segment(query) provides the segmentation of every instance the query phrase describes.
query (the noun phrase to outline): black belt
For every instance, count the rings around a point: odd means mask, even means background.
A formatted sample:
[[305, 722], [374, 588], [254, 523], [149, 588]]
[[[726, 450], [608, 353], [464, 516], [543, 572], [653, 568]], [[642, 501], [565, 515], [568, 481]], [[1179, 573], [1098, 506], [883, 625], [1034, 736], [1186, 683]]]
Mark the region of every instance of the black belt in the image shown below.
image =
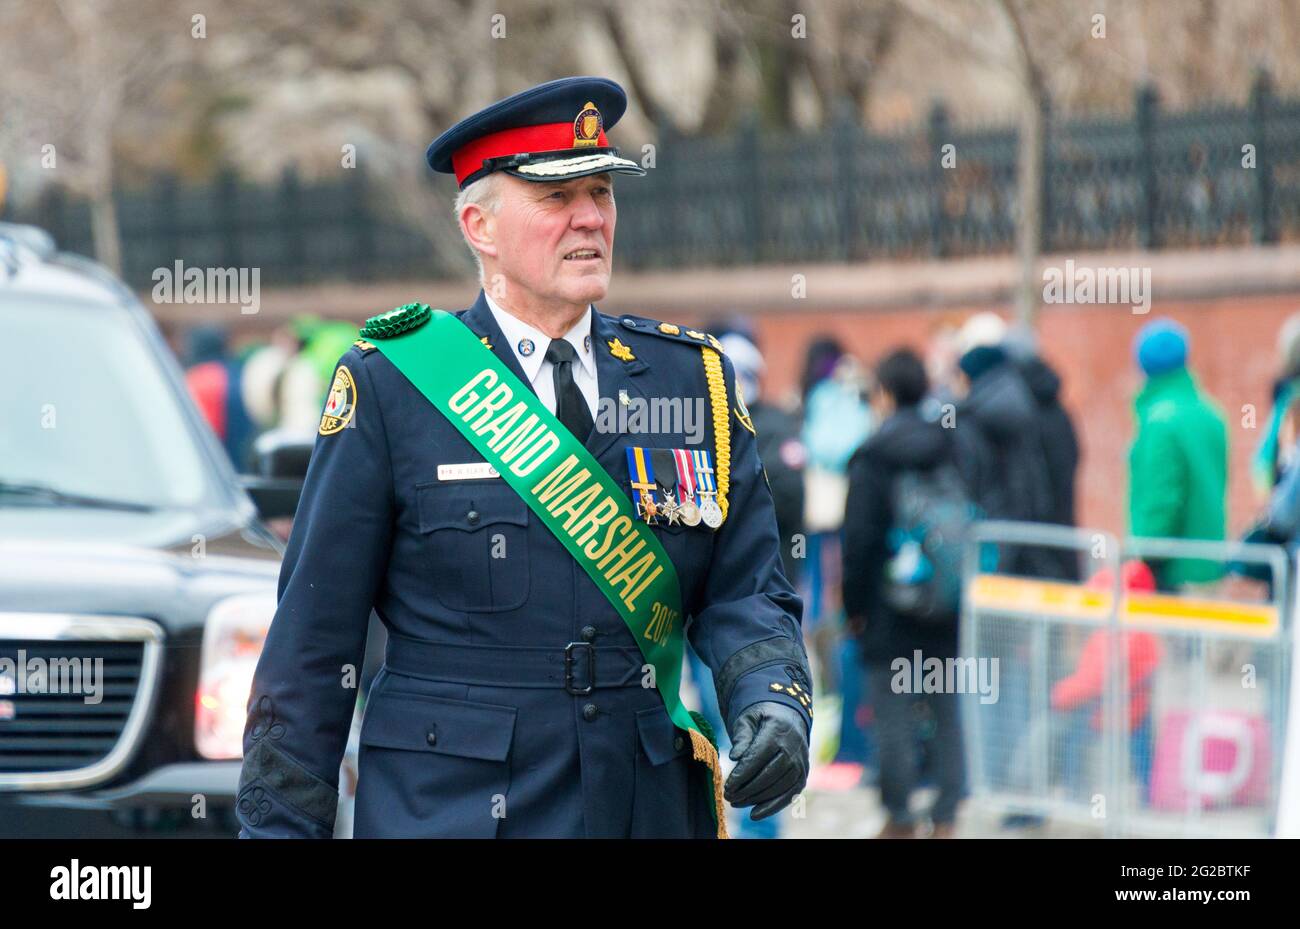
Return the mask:
[[430, 642], [390, 633], [388, 637], [385, 664], [394, 673], [442, 682], [510, 688], [562, 688], [570, 694], [585, 695], [597, 688], [641, 686], [646, 662], [639, 650], [633, 647], [597, 646], [587, 642], [572, 642], [562, 647], [484, 646]]

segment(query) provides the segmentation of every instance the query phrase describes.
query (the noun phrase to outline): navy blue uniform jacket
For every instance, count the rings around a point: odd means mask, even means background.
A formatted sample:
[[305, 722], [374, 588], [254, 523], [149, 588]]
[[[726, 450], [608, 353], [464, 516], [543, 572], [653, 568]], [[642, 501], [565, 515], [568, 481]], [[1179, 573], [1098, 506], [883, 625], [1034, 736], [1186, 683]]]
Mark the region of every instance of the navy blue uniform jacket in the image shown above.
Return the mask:
[[[379, 350], [355, 345], [341, 359], [355, 381], [355, 409], [349, 427], [317, 438], [279, 581], [279, 602], [252, 685], [237, 808], [243, 836], [331, 836], [336, 809], [338, 772], [357, 698], [356, 683], [372, 607], [389, 632], [386, 660], [368, 692], [362, 728], [354, 832], [357, 837], [705, 837], [715, 834], [700, 764], [692, 761], [690, 740], [672, 724], [657, 690], [648, 686], [634, 638], [607, 599], [514, 490], [501, 478], [439, 481], [438, 466], [484, 460]], [[800, 630], [801, 603], [783, 574], [772, 501], [750, 431], [739, 421], [732, 366], [724, 358], [732, 457], [728, 517], [719, 529], [660, 525], [654, 528], [679, 573], [689, 641], [713, 671], [726, 724], [754, 702], [776, 699], [800, 710], [811, 729], [810, 709], [774, 686], [810, 685]], [[602, 402], [662, 397], [703, 398], [704, 448], [717, 451], [700, 342], [659, 332], [655, 321], [593, 313], [593, 340]], [[585, 444], [613, 478], [629, 486], [626, 446], [689, 448], [685, 432], [621, 434], [597, 427]], [[481, 293], [475, 305], [457, 316], [526, 382]], [[607, 347], [617, 338], [632, 351], [632, 360], [619, 360]]]

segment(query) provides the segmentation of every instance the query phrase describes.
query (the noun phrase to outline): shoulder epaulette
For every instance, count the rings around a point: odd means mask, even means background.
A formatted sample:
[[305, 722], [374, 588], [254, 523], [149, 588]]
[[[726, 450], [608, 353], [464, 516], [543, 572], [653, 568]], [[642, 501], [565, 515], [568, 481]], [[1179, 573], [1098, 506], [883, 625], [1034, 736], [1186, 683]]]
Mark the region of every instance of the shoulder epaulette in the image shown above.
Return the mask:
[[369, 352], [376, 350], [376, 346], [364, 339], [358, 339], [353, 342], [354, 346], [360, 349], [363, 355]]
[[620, 320], [621, 325], [632, 331], [660, 336], [669, 340], [698, 346], [707, 344], [719, 352], [723, 351], [720, 341], [712, 335], [695, 329], [681, 327], [676, 324], [628, 315], [623, 315]]

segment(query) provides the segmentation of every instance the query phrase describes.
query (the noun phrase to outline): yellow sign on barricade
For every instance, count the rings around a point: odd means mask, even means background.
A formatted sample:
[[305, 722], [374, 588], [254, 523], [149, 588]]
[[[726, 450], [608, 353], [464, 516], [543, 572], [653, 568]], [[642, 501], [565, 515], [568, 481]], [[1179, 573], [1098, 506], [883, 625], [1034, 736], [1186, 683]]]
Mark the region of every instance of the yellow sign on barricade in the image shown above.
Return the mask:
[[[1123, 595], [1119, 617], [1121, 622], [1149, 626], [1214, 629], [1231, 629], [1234, 634], [1269, 639], [1280, 629], [1280, 609], [1272, 603], [1250, 603], [1164, 593], [1131, 592]], [[1105, 622], [1111, 611], [1113, 593], [1109, 591], [1063, 582], [1039, 580], [998, 574], [977, 574], [970, 579], [967, 595], [976, 609], [1031, 616], [1037, 614]]]

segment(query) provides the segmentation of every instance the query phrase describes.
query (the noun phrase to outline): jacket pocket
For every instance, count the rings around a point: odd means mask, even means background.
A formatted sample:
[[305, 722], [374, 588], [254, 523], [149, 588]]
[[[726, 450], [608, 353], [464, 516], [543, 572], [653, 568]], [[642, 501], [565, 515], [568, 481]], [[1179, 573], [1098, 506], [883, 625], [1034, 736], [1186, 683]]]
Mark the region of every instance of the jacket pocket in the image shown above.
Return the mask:
[[690, 749], [689, 735], [676, 727], [665, 708], [658, 706], [636, 712], [636, 722], [641, 750], [650, 765], [659, 766], [689, 753]]
[[695, 809], [690, 792], [692, 757], [689, 735], [675, 726], [664, 707], [656, 706], [637, 712], [635, 717], [639, 747], [636, 760], [631, 837], [681, 838], [693, 836]]
[[528, 598], [530, 582], [527, 537], [530, 509], [516, 491], [500, 479], [481, 482], [433, 482], [417, 485], [416, 492], [420, 532], [427, 537], [434, 595], [445, 608], [465, 612], [498, 612], [520, 608]]
[[506, 814], [506, 798], [510, 782], [510, 760], [517, 710], [511, 707], [403, 693], [389, 692], [374, 696], [366, 709], [361, 730], [355, 835], [369, 837], [495, 837], [498, 821]]

